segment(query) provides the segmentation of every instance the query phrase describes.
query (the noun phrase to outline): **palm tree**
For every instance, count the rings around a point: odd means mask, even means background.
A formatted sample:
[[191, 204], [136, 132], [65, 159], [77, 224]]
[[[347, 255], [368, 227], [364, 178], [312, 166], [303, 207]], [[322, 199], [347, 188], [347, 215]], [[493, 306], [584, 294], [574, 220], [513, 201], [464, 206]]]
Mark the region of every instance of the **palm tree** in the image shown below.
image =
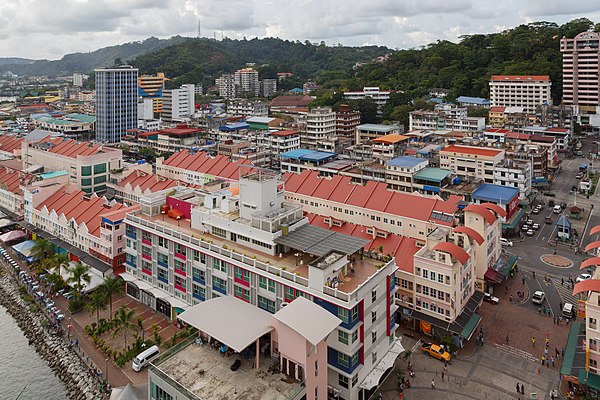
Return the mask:
[[55, 253], [52, 257], [51, 261], [54, 266], [58, 268], [58, 272], [60, 273], [60, 268], [64, 267], [69, 265], [69, 261], [70, 261], [66, 253]]
[[43, 260], [53, 255], [54, 253], [54, 246], [49, 240], [40, 237], [36, 239], [35, 243], [31, 249], [31, 255], [40, 260]]
[[104, 281], [101, 286], [101, 288], [105, 293], [108, 297], [109, 301], [109, 305], [110, 319], [112, 319], [113, 312], [112, 305], [112, 299], [113, 295], [118, 294], [122, 294], [124, 286], [124, 281], [120, 278], [116, 276], [109, 276], [104, 279]]
[[143, 326], [143, 319], [139, 316], [137, 316], [136, 321], [137, 330], [142, 332], [142, 342], [143, 342], [145, 338], [144, 339], [145, 334]]
[[137, 330], [137, 325], [133, 319], [135, 311], [127, 308], [123, 304], [115, 313], [113, 321], [116, 327], [113, 333], [113, 337], [122, 332], [124, 333], [125, 353], [127, 350], [127, 333], [131, 330]]
[[50, 286], [50, 290], [54, 293], [61, 288], [65, 286], [65, 281], [57, 270], [55, 270], [55, 271], [47, 275], [47, 281]]
[[71, 267], [67, 267], [67, 271], [72, 275], [68, 278], [67, 283], [72, 283], [75, 290], [78, 298], [81, 296], [85, 283], [90, 283], [91, 277], [89, 273], [90, 267], [83, 264], [79, 261], [76, 265]]
[[103, 290], [96, 290], [87, 297], [89, 301], [86, 305], [86, 307], [91, 314], [96, 313], [96, 321], [99, 325], [99, 310], [106, 310], [106, 303], [107, 299], [106, 294]]

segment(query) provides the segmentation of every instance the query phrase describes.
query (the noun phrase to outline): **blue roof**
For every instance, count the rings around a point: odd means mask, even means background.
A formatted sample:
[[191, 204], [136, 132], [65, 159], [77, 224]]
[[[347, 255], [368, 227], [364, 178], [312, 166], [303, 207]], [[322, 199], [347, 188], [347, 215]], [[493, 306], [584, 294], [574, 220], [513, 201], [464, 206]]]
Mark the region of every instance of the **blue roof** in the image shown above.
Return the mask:
[[479, 186], [471, 195], [473, 199], [476, 199], [481, 201], [500, 202], [507, 204], [516, 196], [520, 193], [518, 188], [511, 187], [498, 185], [494, 184], [484, 183]]
[[304, 93], [303, 89], [299, 88], [294, 88], [290, 90], [287, 92], [296, 93]]
[[236, 130], [245, 129], [249, 128], [249, 125], [246, 123], [231, 123], [220, 127], [219, 130], [224, 131], [232, 131]]
[[563, 215], [561, 215], [558, 220], [556, 225], [558, 226], [565, 227], [569, 227], [569, 229], [572, 225], [569, 219]]
[[483, 98], [464, 96], [459, 96], [456, 100], [457, 102], [462, 103], [466, 103], [484, 105], [489, 105], [492, 103], [488, 100]]
[[431, 103], [438, 104], [444, 104], [447, 102], [443, 99], [439, 98], [430, 98], [430, 99], [426, 101]]
[[407, 156], [401, 156], [395, 158], [388, 161], [387, 160], [387, 165], [391, 166], [411, 168], [416, 166], [422, 163], [426, 162], [426, 160], [422, 158], [413, 157]]
[[285, 158], [297, 160], [318, 162], [327, 160], [336, 157], [337, 155], [336, 153], [316, 151], [312, 150], [304, 149], [296, 149], [283, 153], [279, 154], [280, 157]]

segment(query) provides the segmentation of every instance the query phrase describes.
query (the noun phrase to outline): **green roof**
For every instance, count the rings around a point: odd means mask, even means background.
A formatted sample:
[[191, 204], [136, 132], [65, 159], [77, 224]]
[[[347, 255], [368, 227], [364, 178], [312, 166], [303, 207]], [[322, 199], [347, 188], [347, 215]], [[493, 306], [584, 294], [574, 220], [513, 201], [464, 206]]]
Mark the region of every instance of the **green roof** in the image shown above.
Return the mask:
[[72, 114], [68, 114], [63, 118], [75, 120], [79, 122], [88, 123], [93, 123], [96, 121], [96, 117], [91, 115], [78, 113], [70, 113]]
[[481, 318], [480, 314], [474, 313], [471, 317], [470, 319], [463, 329], [461, 333], [461, 336], [466, 339], [469, 340], [479, 323], [481, 319]]
[[597, 375], [591, 372], [583, 370], [580, 370], [578, 375], [578, 379], [580, 384], [584, 384], [590, 388], [596, 390], [600, 390], [600, 376]]
[[575, 322], [571, 324], [571, 326], [563, 359], [560, 373], [567, 376], [572, 376], [572, 371], [575, 355], [578, 345], [578, 338], [581, 328], [581, 322]]
[[427, 167], [422, 169], [412, 177], [415, 179], [425, 180], [427, 181], [440, 182], [444, 179], [452, 174], [454, 172], [451, 170], [431, 167]]

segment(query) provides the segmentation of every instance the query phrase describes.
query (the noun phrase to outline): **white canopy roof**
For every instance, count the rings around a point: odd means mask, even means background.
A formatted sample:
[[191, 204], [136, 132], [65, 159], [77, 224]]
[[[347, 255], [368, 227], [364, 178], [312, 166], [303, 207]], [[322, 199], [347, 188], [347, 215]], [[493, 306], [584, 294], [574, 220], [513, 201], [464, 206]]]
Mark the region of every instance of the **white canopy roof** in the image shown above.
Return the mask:
[[125, 272], [118, 275], [127, 282], [130, 282], [134, 284], [140, 289], [146, 291], [150, 291], [150, 289], [154, 289], [152, 285], [144, 281], [139, 279], [133, 275]]
[[273, 318], [288, 326], [298, 333], [315, 346], [327, 337], [342, 321], [337, 317], [323, 308], [308, 300], [303, 297], [299, 297], [273, 315]]
[[397, 338], [393, 346], [388, 352], [379, 362], [375, 367], [366, 377], [359, 387], [369, 390], [378, 385], [381, 378], [386, 371], [394, 365], [395, 361], [400, 354], [405, 350], [401, 343], [401, 338]]
[[250, 304], [231, 296], [222, 296], [205, 301], [190, 308], [178, 316], [180, 320], [204, 332], [240, 353], [251, 344], [265, 334], [273, 330], [271, 314]]

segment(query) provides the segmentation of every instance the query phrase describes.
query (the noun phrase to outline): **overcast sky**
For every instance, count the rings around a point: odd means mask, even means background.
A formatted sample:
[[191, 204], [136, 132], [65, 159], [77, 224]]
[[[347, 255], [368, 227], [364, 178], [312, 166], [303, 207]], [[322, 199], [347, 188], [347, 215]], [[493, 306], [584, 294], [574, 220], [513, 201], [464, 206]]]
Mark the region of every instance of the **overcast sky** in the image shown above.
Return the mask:
[[230, 38], [277, 37], [284, 39], [351, 45], [377, 44], [395, 48], [408, 48], [421, 46], [440, 39], [455, 41], [464, 34], [497, 32], [524, 23], [539, 21], [552, 21], [560, 24], [575, 18], [585, 17], [600, 23], [600, 3], [596, 0], [508, 0], [492, 1], [468, 0], [232, 0], [0, 0], [0, 57], [16, 57], [57, 59], [68, 53], [92, 51], [102, 47], [143, 39], [152, 36], [166, 38], [174, 35], [197, 36], [199, 20], [202, 36], [212, 37], [215, 30]]

